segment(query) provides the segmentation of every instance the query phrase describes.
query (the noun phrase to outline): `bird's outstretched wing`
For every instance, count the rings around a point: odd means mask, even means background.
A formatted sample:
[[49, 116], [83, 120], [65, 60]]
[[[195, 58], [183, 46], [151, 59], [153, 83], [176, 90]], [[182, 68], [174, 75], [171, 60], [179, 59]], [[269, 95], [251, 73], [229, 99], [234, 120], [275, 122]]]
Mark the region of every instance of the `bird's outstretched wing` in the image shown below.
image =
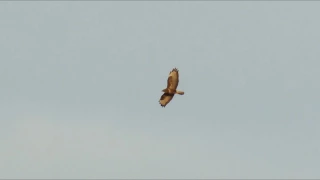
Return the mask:
[[163, 107], [165, 107], [172, 99], [174, 95], [175, 94], [164, 93], [161, 97], [159, 101], [160, 105]]
[[169, 74], [169, 76], [167, 82], [167, 89], [177, 90], [175, 89], [177, 88], [179, 81], [179, 73], [177, 68], [174, 68]]

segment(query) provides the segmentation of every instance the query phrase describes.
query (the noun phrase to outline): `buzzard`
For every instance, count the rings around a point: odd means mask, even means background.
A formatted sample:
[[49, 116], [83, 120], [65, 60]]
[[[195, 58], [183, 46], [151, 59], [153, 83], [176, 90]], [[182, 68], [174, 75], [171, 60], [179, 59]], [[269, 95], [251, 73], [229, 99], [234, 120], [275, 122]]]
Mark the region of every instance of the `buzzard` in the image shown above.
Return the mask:
[[159, 101], [160, 105], [163, 107], [165, 107], [172, 99], [175, 94], [184, 95], [184, 93], [185, 92], [176, 90], [179, 82], [179, 73], [177, 68], [174, 68], [169, 74], [169, 76], [167, 82], [167, 88], [162, 90], [164, 93], [161, 97]]

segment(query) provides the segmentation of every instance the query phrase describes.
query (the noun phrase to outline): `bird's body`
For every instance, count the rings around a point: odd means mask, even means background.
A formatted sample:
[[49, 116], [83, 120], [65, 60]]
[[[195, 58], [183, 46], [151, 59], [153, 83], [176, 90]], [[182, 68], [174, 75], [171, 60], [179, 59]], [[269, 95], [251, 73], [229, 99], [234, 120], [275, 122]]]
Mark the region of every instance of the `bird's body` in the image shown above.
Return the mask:
[[177, 88], [179, 81], [179, 74], [178, 69], [174, 68], [169, 74], [169, 76], [167, 82], [167, 88], [162, 90], [164, 93], [161, 97], [159, 101], [160, 105], [163, 107], [164, 107], [171, 101], [175, 94], [184, 95], [184, 92], [182, 91], [177, 90]]

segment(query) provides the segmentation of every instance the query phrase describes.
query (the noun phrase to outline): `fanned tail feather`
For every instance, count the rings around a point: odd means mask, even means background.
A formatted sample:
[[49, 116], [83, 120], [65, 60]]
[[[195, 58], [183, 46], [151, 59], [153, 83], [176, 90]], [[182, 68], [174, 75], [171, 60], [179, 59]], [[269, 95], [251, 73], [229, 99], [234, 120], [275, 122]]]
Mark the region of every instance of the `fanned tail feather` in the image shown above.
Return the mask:
[[184, 95], [184, 92], [182, 91], [176, 91], [176, 93], [180, 95]]

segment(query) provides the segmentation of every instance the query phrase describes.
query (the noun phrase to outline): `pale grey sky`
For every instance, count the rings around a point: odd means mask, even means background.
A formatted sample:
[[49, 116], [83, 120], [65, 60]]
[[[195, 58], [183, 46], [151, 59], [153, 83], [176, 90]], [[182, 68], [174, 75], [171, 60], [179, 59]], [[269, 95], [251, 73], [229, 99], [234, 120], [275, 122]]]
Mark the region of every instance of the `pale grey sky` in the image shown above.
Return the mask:
[[[8, 2], [0, 2], [0, 90], [1, 94], [0, 109], [0, 178], [320, 178], [320, 87], [319, 83], [320, 47], [320, 2], [266, 2], [235, 2], [207, 1], [163, 2], [159, 1], [147, 2], [84, 1], [72, 2], [55, 1], [47, 2]], [[185, 96], [176, 96], [164, 109], [157, 103], [165, 86], [168, 74], [175, 66], [181, 71], [179, 89], [185, 91]]]

